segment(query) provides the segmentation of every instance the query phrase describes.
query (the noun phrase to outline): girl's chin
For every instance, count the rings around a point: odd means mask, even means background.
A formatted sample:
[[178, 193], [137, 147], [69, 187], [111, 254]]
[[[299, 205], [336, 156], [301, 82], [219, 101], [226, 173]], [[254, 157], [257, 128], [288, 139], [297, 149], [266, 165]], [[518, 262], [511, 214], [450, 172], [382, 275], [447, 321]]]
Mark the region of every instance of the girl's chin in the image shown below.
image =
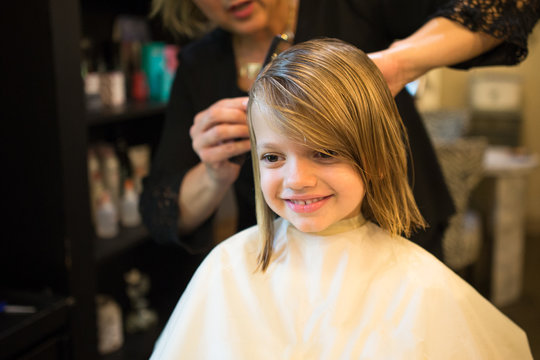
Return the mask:
[[289, 221], [300, 231], [306, 233], [315, 233], [320, 232], [328, 228], [328, 224], [322, 224], [322, 223], [315, 220], [311, 221]]

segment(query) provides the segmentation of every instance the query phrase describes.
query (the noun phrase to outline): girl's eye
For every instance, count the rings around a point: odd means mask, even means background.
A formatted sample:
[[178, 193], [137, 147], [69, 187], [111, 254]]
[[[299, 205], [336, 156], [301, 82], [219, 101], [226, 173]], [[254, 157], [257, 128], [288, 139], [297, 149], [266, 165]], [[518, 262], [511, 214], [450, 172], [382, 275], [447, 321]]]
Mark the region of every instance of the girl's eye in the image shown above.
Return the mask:
[[332, 150], [325, 150], [325, 152], [316, 152], [316, 157], [322, 159], [331, 159], [336, 157], [338, 153]]
[[279, 158], [277, 155], [271, 154], [266, 154], [261, 157], [261, 160], [272, 163], [275, 162], [276, 162], [280, 159]]

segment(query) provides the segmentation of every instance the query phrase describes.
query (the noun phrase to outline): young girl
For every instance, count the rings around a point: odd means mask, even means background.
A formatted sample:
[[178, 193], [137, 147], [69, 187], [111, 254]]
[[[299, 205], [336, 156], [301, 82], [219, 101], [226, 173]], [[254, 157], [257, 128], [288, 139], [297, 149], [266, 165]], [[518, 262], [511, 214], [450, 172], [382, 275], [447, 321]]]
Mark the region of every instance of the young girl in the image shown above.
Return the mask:
[[178, 304], [156, 346], [151, 359], [516, 359], [532, 359], [525, 333], [467, 284], [429, 253], [400, 236], [425, 225], [407, 183], [407, 140], [395, 103], [378, 69], [362, 51], [338, 40], [320, 39], [296, 45], [280, 55], [260, 74], [251, 90], [248, 113], [251, 135], [258, 225], [241, 232], [217, 246], [200, 266]]

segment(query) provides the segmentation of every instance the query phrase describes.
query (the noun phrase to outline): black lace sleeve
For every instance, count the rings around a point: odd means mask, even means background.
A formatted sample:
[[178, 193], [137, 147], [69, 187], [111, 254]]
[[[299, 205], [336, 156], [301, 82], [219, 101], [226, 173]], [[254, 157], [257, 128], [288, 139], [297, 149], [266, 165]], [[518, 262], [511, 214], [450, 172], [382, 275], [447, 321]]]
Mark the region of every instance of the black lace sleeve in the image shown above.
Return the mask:
[[213, 245], [212, 217], [203, 224], [192, 234], [179, 236], [178, 223], [179, 214], [178, 199], [178, 193], [183, 176], [183, 174], [178, 173], [156, 181], [151, 176], [144, 179], [144, 186], [145, 190], [142, 195], [140, 201], [140, 211], [144, 222], [153, 239], [162, 244], [174, 244], [179, 245], [192, 254], [196, 254], [208, 252]]
[[161, 243], [178, 243], [178, 219], [179, 215], [178, 200], [178, 191], [183, 176], [178, 175], [158, 182], [151, 177], [146, 177], [143, 181], [143, 186], [144, 190], [140, 200], [140, 211], [144, 222], [149, 231], [156, 240]]
[[464, 68], [486, 65], [514, 65], [524, 60], [528, 54], [527, 41], [529, 35], [540, 16], [540, 0], [452, 0], [436, 12], [434, 16], [440, 16], [458, 22], [474, 32], [481, 31], [505, 42], [495, 49], [481, 56], [466, 63], [460, 64], [455, 67]]

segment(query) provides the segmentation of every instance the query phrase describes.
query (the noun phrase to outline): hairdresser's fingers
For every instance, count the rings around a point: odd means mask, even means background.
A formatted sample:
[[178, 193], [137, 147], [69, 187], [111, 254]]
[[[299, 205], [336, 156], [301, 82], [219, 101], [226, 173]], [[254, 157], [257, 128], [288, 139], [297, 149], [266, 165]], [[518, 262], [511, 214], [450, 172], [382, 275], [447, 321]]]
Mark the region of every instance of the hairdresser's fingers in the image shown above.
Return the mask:
[[[247, 121], [245, 112], [234, 109], [214, 108], [203, 111], [195, 116], [194, 122], [190, 130], [190, 135], [193, 140], [200, 136], [204, 136], [207, 132], [212, 130], [216, 126], [231, 124], [238, 124], [247, 126]], [[228, 139], [222, 138], [223, 141]], [[224, 132], [223, 135], [227, 135]]]
[[239, 144], [223, 145], [235, 140], [245, 140], [249, 138], [249, 131], [246, 118], [246, 107], [247, 97], [224, 99], [219, 101], [197, 114], [190, 130], [190, 135], [192, 139], [192, 146], [203, 162], [211, 162], [222, 161], [243, 151], [249, 150], [245, 141]]
[[231, 141], [227, 142], [211, 147], [207, 147], [202, 149], [198, 154], [202, 162], [208, 165], [213, 166], [213, 164], [217, 164], [223, 162], [228, 162], [231, 158], [245, 153], [250, 150], [250, 142], [248, 138], [243, 140]]
[[235, 123], [246, 124], [247, 119], [246, 115], [247, 97], [238, 97], [240, 98], [224, 99], [220, 100], [213, 104], [208, 108], [198, 113], [195, 117], [191, 135], [193, 136], [199, 133], [204, 132], [218, 124], [225, 123]]
[[211, 134], [218, 137], [215, 142], [227, 141], [235, 137], [234, 132], [226, 130], [230, 127], [237, 127], [247, 131], [247, 123], [246, 114], [237, 110], [223, 109], [217, 109], [208, 111], [199, 117], [197, 117], [190, 130], [190, 135], [193, 140], [201, 136], [205, 136], [210, 133]]
[[240, 109], [244, 111], [246, 111], [249, 98], [250, 97], [244, 96], [242, 97], [230, 98], [222, 99], [213, 104], [213, 105], [221, 107], [234, 108]]
[[222, 124], [213, 127], [207, 131], [192, 138], [192, 145], [194, 150], [203, 162], [210, 162], [221, 161], [230, 157], [249, 150], [249, 130], [247, 125], [226, 124]]
[[204, 164], [209, 175], [213, 179], [218, 183], [230, 184], [236, 180], [239, 174], [242, 163], [231, 161], [232, 156], [233, 157], [247, 152], [250, 146], [249, 140], [241, 140], [239, 141], [233, 141], [221, 144], [217, 146], [203, 149], [199, 155], [203, 164]]
[[248, 110], [247, 109], [247, 105], [249, 98], [248, 96], [242, 96], [244, 97], [240, 97], [223, 99], [217, 102], [218, 103], [225, 107], [236, 108], [241, 109], [244, 111]]

